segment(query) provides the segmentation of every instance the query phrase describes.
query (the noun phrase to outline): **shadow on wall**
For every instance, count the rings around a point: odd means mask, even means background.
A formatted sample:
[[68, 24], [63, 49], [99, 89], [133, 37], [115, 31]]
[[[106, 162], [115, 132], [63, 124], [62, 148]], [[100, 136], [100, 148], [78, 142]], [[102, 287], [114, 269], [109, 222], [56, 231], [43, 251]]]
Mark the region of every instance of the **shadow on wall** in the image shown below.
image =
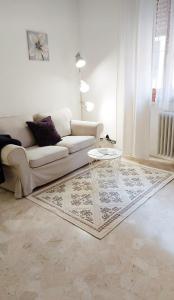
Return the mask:
[[108, 133], [112, 138], [116, 138], [116, 98], [117, 76], [117, 67], [116, 54], [117, 53], [113, 52], [109, 54], [108, 53], [104, 55], [97, 58], [94, 63], [94, 57], [91, 62], [89, 57], [86, 54], [85, 57], [87, 62], [86, 66], [82, 72], [82, 78], [89, 83], [90, 87], [90, 91], [84, 95], [85, 101], [91, 101], [95, 103], [95, 108], [93, 112], [87, 113], [84, 114], [84, 118], [90, 120], [98, 120], [104, 123], [105, 130], [104, 134]]

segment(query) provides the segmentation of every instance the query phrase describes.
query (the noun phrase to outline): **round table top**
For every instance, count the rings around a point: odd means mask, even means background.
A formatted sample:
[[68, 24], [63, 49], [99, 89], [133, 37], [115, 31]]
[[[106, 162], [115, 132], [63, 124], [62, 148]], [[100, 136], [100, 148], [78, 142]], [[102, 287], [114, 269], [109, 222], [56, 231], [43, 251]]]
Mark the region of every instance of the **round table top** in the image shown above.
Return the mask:
[[110, 148], [97, 148], [93, 149], [89, 151], [88, 152], [88, 156], [91, 158], [99, 160], [103, 160], [116, 159], [121, 157], [122, 153], [122, 151], [116, 149]]

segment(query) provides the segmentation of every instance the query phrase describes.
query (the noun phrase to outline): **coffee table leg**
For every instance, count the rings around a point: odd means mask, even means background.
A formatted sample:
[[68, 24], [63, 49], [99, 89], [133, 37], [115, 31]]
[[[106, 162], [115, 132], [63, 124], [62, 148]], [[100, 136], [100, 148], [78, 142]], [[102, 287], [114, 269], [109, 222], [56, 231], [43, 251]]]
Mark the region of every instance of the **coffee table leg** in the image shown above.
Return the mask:
[[94, 161], [91, 159], [89, 159], [89, 167], [91, 178], [92, 184], [95, 180], [96, 181], [97, 176], [96, 175], [94, 164]]
[[119, 181], [120, 163], [121, 165], [121, 157], [120, 157], [116, 159], [114, 159], [112, 160], [113, 166], [114, 175], [117, 185]]
[[90, 177], [92, 189], [95, 195], [96, 191], [98, 191], [98, 177], [97, 173], [96, 168], [94, 165], [94, 161], [91, 159], [89, 159], [89, 163]]

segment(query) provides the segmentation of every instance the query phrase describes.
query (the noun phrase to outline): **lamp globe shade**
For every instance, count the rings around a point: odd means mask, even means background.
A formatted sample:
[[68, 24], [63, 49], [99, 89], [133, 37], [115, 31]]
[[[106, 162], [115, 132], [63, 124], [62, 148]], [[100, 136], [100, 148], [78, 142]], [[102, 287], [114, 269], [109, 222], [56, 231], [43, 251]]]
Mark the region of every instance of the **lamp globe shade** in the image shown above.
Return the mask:
[[81, 57], [80, 53], [77, 53], [76, 58], [76, 66], [78, 69], [82, 68], [86, 65], [86, 61]]
[[81, 80], [80, 85], [80, 92], [83, 93], [87, 93], [90, 89], [89, 85], [83, 80]]
[[95, 106], [93, 102], [87, 101], [85, 103], [85, 110], [88, 112], [92, 112], [93, 111]]

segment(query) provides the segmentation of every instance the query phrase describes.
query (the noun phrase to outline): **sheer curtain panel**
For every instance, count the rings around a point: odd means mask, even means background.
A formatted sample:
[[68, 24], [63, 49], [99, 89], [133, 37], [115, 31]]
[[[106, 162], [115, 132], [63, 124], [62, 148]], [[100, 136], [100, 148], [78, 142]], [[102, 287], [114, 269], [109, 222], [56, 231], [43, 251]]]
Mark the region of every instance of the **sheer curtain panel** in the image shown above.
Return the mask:
[[152, 101], [157, 103], [160, 110], [165, 111], [174, 111], [174, 0], [156, 0], [156, 10], [154, 24], [153, 52], [152, 84], [153, 91], [152, 96]]

